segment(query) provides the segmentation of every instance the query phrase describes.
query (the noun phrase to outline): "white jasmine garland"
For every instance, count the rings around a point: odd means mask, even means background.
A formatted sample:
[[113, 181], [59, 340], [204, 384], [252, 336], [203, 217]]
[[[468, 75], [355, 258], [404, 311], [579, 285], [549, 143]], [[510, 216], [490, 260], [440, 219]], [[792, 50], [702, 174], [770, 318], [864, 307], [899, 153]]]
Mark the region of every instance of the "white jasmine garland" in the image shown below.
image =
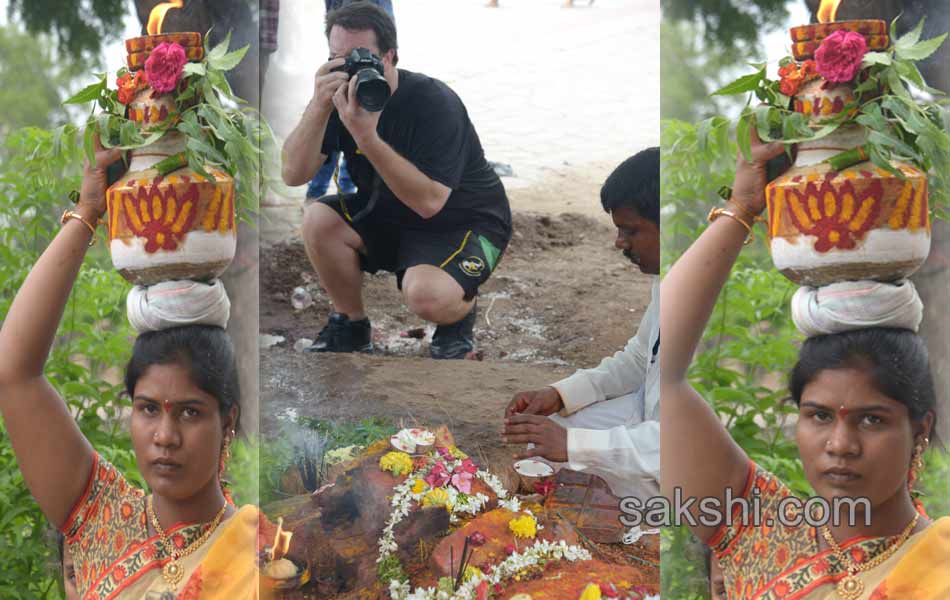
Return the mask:
[[562, 540], [555, 542], [540, 540], [520, 553], [514, 553], [493, 568], [491, 574], [476, 574], [466, 581], [452, 594], [432, 588], [411, 589], [408, 583], [402, 583], [394, 580], [390, 582], [390, 593], [392, 600], [474, 600], [476, 588], [486, 579], [490, 587], [512, 578], [518, 571], [544, 561], [561, 560], [572, 562], [592, 559], [588, 550], [575, 546], [569, 546]]

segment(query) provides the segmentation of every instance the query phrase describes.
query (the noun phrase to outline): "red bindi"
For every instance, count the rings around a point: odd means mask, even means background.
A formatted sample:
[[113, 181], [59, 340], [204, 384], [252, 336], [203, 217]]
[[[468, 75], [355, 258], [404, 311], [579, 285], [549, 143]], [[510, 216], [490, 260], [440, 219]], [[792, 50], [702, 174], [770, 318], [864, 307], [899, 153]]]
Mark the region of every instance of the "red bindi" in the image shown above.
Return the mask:
[[837, 414], [839, 418], [843, 418], [856, 411], [853, 409], [846, 409], [843, 405], [838, 409]]

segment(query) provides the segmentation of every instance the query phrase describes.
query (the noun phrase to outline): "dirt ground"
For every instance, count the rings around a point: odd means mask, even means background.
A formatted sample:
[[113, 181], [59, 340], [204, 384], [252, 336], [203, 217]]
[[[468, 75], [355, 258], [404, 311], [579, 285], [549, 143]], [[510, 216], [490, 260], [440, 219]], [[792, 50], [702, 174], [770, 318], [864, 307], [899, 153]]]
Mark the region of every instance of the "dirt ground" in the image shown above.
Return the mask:
[[[281, 435], [281, 422], [303, 416], [325, 419], [358, 419], [369, 416], [388, 417], [397, 423], [450, 426], [461, 448], [483, 459], [485, 466], [501, 474], [508, 474], [512, 449], [501, 446], [499, 433], [504, 406], [516, 391], [541, 387], [571, 373], [574, 368], [595, 366], [602, 357], [621, 349], [636, 329], [649, 300], [650, 280], [613, 248], [614, 232], [598, 201], [605, 165], [554, 172], [541, 184], [509, 190], [514, 216], [514, 236], [496, 272], [481, 289], [475, 335], [483, 361], [434, 361], [428, 358], [428, 339], [434, 329], [407, 311], [391, 273], [365, 277], [364, 295], [377, 349], [373, 355], [308, 354], [296, 351], [293, 344], [304, 338], [312, 340], [325, 323], [331, 305], [306, 257], [300, 238], [261, 247], [260, 316], [262, 340], [275, 335], [284, 340], [261, 350], [263, 436]], [[295, 287], [305, 286], [315, 300], [310, 307], [296, 311], [289, 300]], [[425, 327], [426, 340], [404, 337], [405, 332]]]

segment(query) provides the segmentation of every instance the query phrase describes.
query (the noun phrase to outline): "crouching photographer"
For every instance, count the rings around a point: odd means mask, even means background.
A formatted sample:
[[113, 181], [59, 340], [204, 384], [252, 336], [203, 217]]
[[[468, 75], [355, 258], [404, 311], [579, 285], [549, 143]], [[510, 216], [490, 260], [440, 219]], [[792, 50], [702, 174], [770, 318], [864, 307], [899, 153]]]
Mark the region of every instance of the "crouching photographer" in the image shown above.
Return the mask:
[[429, 349], [433, 358], [463, 358], [473, 350], [477, 289], [493, 272], [511, 236], [511, 214], [504, 187], [486, 160], [477, 134], [459, 97], [440, 80], [398, 68], [396, 29], [390, 16], [371, 2], [352, 2], [328, 13], [325, 21], [331, 59], [316, 71], [313, 98], [283, 148], [283, 180], [289, 185], [302, 185], [310, 179], [332, 152], [342, 151], [358, 191], [353, 194], [333, 194], [316, 199], [305, 207], [303, 237], [307, 252], [335, 308], [311, 350], [319, 352], [371, 351], [371, 328], [362, 300], [362, 272], [392, 271], [410, 311], [437, 326]]

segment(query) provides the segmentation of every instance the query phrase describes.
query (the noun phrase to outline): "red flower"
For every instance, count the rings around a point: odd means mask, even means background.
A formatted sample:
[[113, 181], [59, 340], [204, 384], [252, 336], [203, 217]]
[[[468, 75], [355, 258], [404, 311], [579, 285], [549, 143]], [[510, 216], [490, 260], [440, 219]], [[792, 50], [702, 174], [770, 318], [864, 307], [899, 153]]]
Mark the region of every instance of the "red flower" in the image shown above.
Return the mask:
[[175, 89], [181, 77], [184, 65], [188, 62], [184, 48], [176, 43], [163, 42], [153, 49], [145, 63], [145, 71], [151, 88], [159, 93], [171, 92]]
[[475, 590], [476, 594], [476, 600], [488, 600], [489, 596], [489, 584], [487, 579], [481, 581]]
[[444, 486], [449, 481], [451, 476], [445, 466], [444, 462], [439, 461], [431, 469], [424, 479], [431, 487], [435, 488]]
[[118, 97], [119, 102], [126, 105], [132, 101], [137, 93], [146, 88], [148, 84], [147, 77], [144, 71], [139, 70], [134, 73], [127, 73], [117, 79]]
[[462, 461], [461, 466], [455, 469], [456, 473], [460, 472], [473, 474], [477, 473], [478, 468], [476, 464], [469, 458], [467, 458]]
[[863, 35], [852, 31], [837, 30], [823, 40], [815, 55], [817, 72], [828, 81], [834, 83], [844, 83], [852, 81], [860, 70], [863, 57], [868, 51], [867, 43]]
[[535, 492], [544, 496], [547, 496], [557, 489], [557, 484], [554, 478], [551, 477], [544, 480], [534, 482], [533, 487]]
[[476, 547], [484, 545], [487, 541], [485, 535], [480, 532], [476, 531], [469, 536], [469, 541], [472, 545]]
[[418, 456], [413, 458], [413, 472], [420, 470], [424, 468], [429, 464], [430, 460], [428, 456]]

